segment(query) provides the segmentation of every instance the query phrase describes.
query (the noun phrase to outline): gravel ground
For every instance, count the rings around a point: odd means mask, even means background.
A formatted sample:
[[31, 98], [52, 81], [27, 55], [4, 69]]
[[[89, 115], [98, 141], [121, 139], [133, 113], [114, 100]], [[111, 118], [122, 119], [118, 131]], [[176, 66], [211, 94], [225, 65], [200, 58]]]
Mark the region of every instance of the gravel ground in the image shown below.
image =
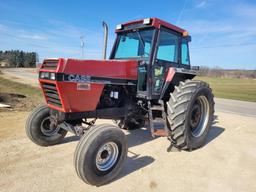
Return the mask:
[[[248, 191], [256, 192], [256, 131], [255, 126], [256, 118], [220, 112], [217, 112], [217, 117], [216, 122], [213, 126], [209, 136], [207, 144], [202, 148], [192, 152], [165, 152], [169, 144], [166, 138], [160, 138], [152, 139], [150, 133], [144, 129], [137, 130], [130, 133], [126, 132], [128, 139], [129, 151], [127, 159], [121, 173], [117, 179], [110, 184], [100, 187], [96, 187], [90, 186], [82, 182], [76, 175], [73, 164], [73, 154], [78, 141], [77, 137], [70, 135], [60, 144], [52, 147], [41, 147], [37, 146], [27, 139], [24, 129], [25, 120], [28, 114], [25, 112], [0, 112], [0, 119], [1, 124], [0, 133], [0, 191], [6, 192], [47, 191], [90, 191], [102, 191], [106, 192], [121, 191], [194, 191], [199, 192], [214, 191], [233, 191]], [[98, 120], [98, 124], [105, 122], [104, 120]]]

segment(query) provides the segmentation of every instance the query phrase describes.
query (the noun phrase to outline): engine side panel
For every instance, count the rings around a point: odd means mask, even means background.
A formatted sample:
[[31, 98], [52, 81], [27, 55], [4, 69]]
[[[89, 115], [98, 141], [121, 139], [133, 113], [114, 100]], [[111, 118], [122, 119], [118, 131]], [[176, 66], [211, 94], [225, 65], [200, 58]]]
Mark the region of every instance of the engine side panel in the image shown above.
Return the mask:
[[44, 79], [40, 78], [39, 81], [44, 94], [46, 100], [49, 107], [64, 112], [79, 112], [94, 111], [98, 104], [105, 85], [108, 84], [124, 84], [130, 83], [130, 79], [133, 82], [137, 80], [137, 61], [125, 61], [105, 60], [101, 61], [93, 60], [57, 59], [54, 65], [58, 65], [54, 67], [50, 66], [55, 60], [51, 60], [48, 64], [44, 62], [39, 72], [47, 72], [56, 73], [57, 80]]
[[57, 84], [59, 92], [61, 96], [63, 104], [63, 107], [64, 111], [69, 112], [91, 111], [95, 110], [99, 101], [104, 86], [103, 84], [99, 84], [91, 83], [90, 85], [90, 89], [88, 90], [78, 90], [78, 86], [76, 82], [58, 82]]

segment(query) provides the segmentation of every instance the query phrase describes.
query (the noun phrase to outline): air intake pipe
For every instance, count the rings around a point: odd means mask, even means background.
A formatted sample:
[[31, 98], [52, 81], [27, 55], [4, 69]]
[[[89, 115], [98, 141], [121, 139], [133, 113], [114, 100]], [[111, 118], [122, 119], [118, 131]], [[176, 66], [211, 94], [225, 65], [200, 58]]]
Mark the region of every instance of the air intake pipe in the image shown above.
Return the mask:
[[103, 51], [102, 56], [103, 54], [103, 59], [106, 60], [107, 47], [108, 33], [108, 27], [107, 23], [103, 21], [102, 24], [104, 32], [104, 39], [102, 40], [104, 40], [103, 44], [103, 48], [102, 53]]

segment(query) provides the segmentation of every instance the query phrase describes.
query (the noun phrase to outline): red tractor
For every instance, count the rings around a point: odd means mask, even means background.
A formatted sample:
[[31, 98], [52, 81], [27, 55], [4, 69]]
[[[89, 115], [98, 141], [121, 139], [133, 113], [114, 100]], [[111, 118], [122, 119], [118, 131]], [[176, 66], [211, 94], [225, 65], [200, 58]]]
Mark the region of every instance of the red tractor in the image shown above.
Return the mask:
[[[168, 149], [191, 150], [198, 148], [204, 145], [213, 120], [214, 106], [213, 94], [207, 83], [192, 79], [197, 75], [190, 65], [189, 50], [188, 44], [192, 39], [185, 30], [156, 18], [149, 18], [117, 25], [116, 31], [116, 39], [109, 60], [105, 60], [107, 36], [107, 27], [105, 23], [104, 60], [50, 59], [45, 59], [39, 71], [39, 80], [47, 105], [40, 106], [31, 113], [27, 121], [26, 130], [28, 137], [35, 143], [41, 146], [49, 146], [61, 142], [68, 131], [81, 136], [74, 155], [74, 163], [77, 174], [86, 183], [98, 186], [108, 183], [116, 177], [120, 171], [127, 154], [127, 144], [126, 137], [122, 129], [134, 129], [143, 127], [146, 121], [152, 136], [165, 136], [171, 141]], [[110, 124], [94, 125], [97, 118], [102, 119], [112, 119], [116, 122], [116, 126]], [[162, 127], [155, 127], [156, 122], [162, 122]]]

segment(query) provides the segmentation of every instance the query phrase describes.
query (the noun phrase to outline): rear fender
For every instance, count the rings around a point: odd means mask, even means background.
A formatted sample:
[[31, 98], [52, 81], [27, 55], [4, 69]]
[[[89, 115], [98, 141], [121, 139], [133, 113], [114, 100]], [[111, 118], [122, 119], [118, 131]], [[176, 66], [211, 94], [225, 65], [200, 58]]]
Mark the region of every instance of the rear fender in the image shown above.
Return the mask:
[[181, 81], [185, 81], [187, 79], [192, 79], [197, 75], [196, 71], [188, 69], [178, 68], [170, 67], [168, 70], [164, 85], [163, 86], [162, 91], [160, 97], [160, 99], [165, 100], [169, 100], [170, 94], [171, 93], [174, 91], [175, 86], [178, 86]]

